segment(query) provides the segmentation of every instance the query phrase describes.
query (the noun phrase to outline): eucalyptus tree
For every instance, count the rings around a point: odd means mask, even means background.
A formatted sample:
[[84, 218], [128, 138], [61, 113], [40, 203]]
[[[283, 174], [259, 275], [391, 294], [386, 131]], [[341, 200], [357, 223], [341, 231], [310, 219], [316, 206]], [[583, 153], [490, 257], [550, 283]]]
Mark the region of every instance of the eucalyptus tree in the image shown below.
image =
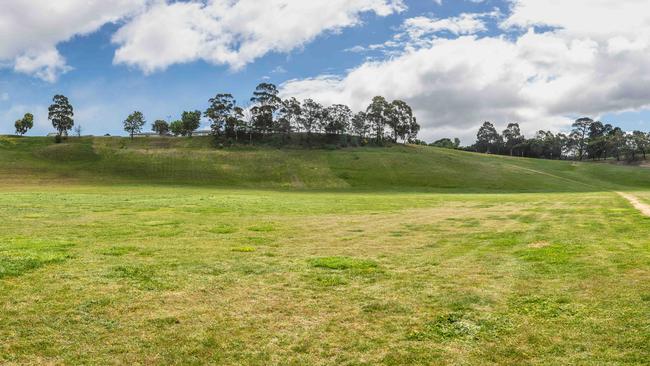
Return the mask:
[[380, 96], [375, 96], [366, 111], [366, 115], [368, 120], [372, 125], [374, 130], [376, 139], [378, 143], [382, 142], [384, 138], [384, 133], [385, 127], [388, 121], [388, 117], [390, 113], [391, 109], [391, 105], [387, 102], [385, 98]]
[[152, 130], [161, 136], [163, 136], [169, 133], [170, 129], [169, 123], [163, 120], [157, 120], [153, 123], [152, 128]]
[[404, 140], [411, 139], [412, 131], [415, 120], [412, 109], [406, 102], [399, 100], [395, 100], [390, 105], [388, 109], [387, 119], [387, 123], [392, 130], [393, 134], [393, 139], [396, 143], [399, 137]]
[[33, 129], [33, 124], [34, 116], [30, 113], [25, 113], [22, 119], [16, 121], [14, 127], [15, 125], [15, 130], [17, 135], [21, 135], [21, 136], [28, 132], [32, 127]]
[[292, 130], [300, 128], [302, 116], [302, 106], [299, 100], [293, 97], [282, 101], [279, 111], [279, 116], [276, 129], [286, 135], [288, 135]]
[[175, 136], [185, 136], [186, 134], [183, 124], [184, 123], [180, 120], [176, 120], [176, 121], [171, 122], [169, 126], [170, 132]]
[[364, 139], [370, 131], [370, 125], [369, 125], [366, 113], [362, 111], [355, 114], [354, 115], [351, 120], [351, 132], [358, 136], [360, 139]]
[[498, 153], [501, 137], [492, 123], [486, 121], [480, 128], [477, 134], [477, 138], [476, 147], [478, 152], [487, 153]]
[[521, 133], [520, 127], [518, 123], [509, 123], [506, 129], [502, 132], [505, 148], [509, 151], [510, 156], [514, 156], [514, 151], [517, 146], [522, 144], [525, 140], [525, 137]]
[[575, 121], [572, 126], [573, 129], [571, 133], [571, 137], [575, 142], [578, 158], [579, 160], [583, 160], [586, 150], [588, 143], [589, 134], [591, 126], [595, 122], [590, 118], [580, 118]]
[[48, 109], [48, 119], [52, 121], [53, 126], [57, 132], [57, 136], [67, 136], [69, 130], [73, 128], [74, 124], [74, 110], [67, 97], [60, 95], [55, 95], [53, 98], [53, 104]]
[[251, 110], [255, 127], [258, 131], [264, 133], [273, 131], [275, 116], [281, 106], [281, 100], [278, 96], [279, 92], [277, 88], [274, 84], [266, 83], [261, 83], [256, 88], [250, 101], [254, 104]]
[[344, 134], [348, 130], [353, 114], [352, 110], [348, 106], [341, 104], [334, 104], [326, 109], [325, 118], [325, 127], [324, 129], [327, 134]]
[[132, 140], [135, 134], [140, 133], [142, 129], [146, 122], [142, 113], [138, 111], [135, 111], [126, 118], [123, 122], [124, 129], [130, 136]]
[[[211, 132], [213, 136], [219, 136], [226, 130], [226, 125], [233, 116], [235, 112], [236, 104], [235, 98], [230, 94], [218, 94], [213, 98], [209, 99], [209, 106], [204, 114], [211, 122]], [[231, 133], [234, 132], [232, 128], [234, 124], [230, 120]]]
[[650, 146], [650, 142], [648, 134], [641, 131], [633, 131], [631, 136], [636, 146], [638, 151], [643, 155], [643, 160], [646, 160], [646, 156], [648, 149]]
[[183, 111], [181, 118], [182, 125], [183, 135], [187, 136], [192, 137], [194, 131], [196, 131], [200, 126], [200, 122], [202, 114], [200, 111], [197, 110], [193, 111]]
[[324, 118], [324, 109], [322, 105], [318, 103], [311, 99], [308, 99], [303, 102], [301, 112], [301, 117], [300, 122], [302, 130], [306, 132], [309, 141], [311, 135], [318, 127], [318, 126]]

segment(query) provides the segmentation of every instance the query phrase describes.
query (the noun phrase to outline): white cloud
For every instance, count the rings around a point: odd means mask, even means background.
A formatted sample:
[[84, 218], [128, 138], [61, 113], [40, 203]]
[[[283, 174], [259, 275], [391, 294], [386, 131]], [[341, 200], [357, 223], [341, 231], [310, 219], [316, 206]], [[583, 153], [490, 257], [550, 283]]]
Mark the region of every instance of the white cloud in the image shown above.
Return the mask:
[[138, 67], [147, 73], [163, 70], [170, 65], [202, 60], [215, 64], [223, 64], [238, 69], [269, 52], [288, 52], [300, 47], [326, 32], [337, 32], [344, 28], [361, 24], [361, 14], [373, 13], [379, 16], [385, 16], [405, 10], [402, 0], [271, 0], [264, 1], [252, 0], [210, 0], [206, 2], [178, 2], [172, 3], [160, 2], [127, 23], [113, 36], [113, 42], [119, 45], [114, 60], [115, 64], [125, 64]]
[[130, 14], [142, 8], [147, 0], [29, 0], [3, 0], [0, 15], [0, 64], [7, 64], [16, 71], [33, 75], [47, 81], [55, 81], [60, 74], [69, 70], [65, 60], [56, 49], [57, 44], [67, 41], [76, 36], [92, 33], [107, 23], [117, 21]]
[[438, 19], [421, 16], [407, 19], [404, 24], [405, 30], [411, 38], [420, 38], [426, 35], [434, 34], [442, 31], [446, 31], [458, 35], [465, 35], [478, 33], [486, 30], [485, 22], [482, 20], [483, 14], [470, 14], [464, 13], [457, 17]]
[[[568, 125], [571, 118], [577, 115], [597, 116], [606, 113], [650, 107], [650, 46], [650, 0], [629, 0], [624, 5], [614, 0], [513, 0], [511, 12], [500, 25], [511, 34], [480, 37], [457, 31], [458, 36], [443, 38], [435, 34], [413, 35], [428, 40], [417, 47], [407, 47], [383, 61], [368, 61], [343, 76], [330, 76], [290, 81], [283, 86], [283, 94], [300, 97], [311, 95], [326, 103], [347, 102], [357, 109], [363, 108], [374, 95], [405, 99], [413, 105], [424, 128], [423, 133], [426, 138], [440, 137], [445, 134], [462, 136], [468, 143], [473, 137], [477, 126], [484, 120], [491, 120], [501, 125], [512, 121], [520, 122], [529, 134], [539, 129], [559, 129]], [[417, 20], [418, 29], [439, 29], [452, 20]], [[532, 26], [540, 26], [540, 30], [534, 31]]]

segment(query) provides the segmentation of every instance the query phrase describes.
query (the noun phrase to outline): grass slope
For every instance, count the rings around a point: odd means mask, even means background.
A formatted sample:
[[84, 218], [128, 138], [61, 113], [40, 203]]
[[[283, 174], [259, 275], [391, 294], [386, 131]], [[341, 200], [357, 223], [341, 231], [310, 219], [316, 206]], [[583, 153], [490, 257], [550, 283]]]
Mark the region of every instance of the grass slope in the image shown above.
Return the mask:
[[457, 192], [552, 192], [644, 189], [650, 187], [650, 170], [616, 165], [537, 160], [483, 155], [428, 147], [398, 146], [387, 148], [360, 148], [336, 150], [317, 150], [254, 148], [243, 148], [219, 150], [212, 147], [210, 138], [175, 139], [143, 138], [132, 140], [121, 138], [72, 138], [65, 144], [54, 144], [52, 138], [22, 138], [0, 137], [0, 178], [6, 183], [13, 180], [22, 184], [52, 179], [93, 183], [145, 183], [269, 189], [279, 188], [321, 190], [413, 190]]

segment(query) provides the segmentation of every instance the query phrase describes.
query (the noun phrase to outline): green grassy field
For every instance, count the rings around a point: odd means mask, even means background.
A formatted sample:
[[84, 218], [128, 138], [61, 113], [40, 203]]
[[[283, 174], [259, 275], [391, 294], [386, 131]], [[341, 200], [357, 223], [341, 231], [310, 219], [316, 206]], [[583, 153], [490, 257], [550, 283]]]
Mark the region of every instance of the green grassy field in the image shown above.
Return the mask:
[[598, 164], [515, 159], [420, 147], [334, 150], [210, 149], [208, 139], [82, 139], [55, 146], [49, 139], [0, 137], [0, 364], [236, 364], [253, 365], [558, 364], [648, 364], [650, 350], [650, 222], [614, 191], [627, 191], [650, 204], [650, 169]]

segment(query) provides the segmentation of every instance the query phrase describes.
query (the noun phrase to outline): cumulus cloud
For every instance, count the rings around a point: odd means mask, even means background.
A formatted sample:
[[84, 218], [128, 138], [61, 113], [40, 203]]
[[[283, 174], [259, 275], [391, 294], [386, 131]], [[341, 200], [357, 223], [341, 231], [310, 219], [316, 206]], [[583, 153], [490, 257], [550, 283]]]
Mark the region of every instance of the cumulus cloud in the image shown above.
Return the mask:
[[[363, 108], [374, 95], [405, 99], [414, 106], [427, 138], [455, 133], [469, 142], [473, 138], [474, 130], [484, 119], [499, 123], [520, 122], [529, 134], [540, 128], [555, 130], [567, 126], [575, 115], [597, 116], [604, 113], [645, 108], [650, 105], [650, 89], [645, 87], [650, 81], [650, 0], [631, 0], [623, 6], [616, 0], [513, 0], [511, 9], [500, 24], [505, 34], [491, 36], [465, 35], [462, 31], [450, 32], [458, 34], [444, 37], [434, 34], [418, 47], [404, 47], [400, 53], [381, 61], [368, 61], [344, 75], [331, 75], [287, 82], [283, 86], [284, 95], [302, 97], [313, 95], [325, 103], [349, 102], [357, 109]], [[409, 24], [418, 24], [417, 29], [440, 29], [449, 22], [417, 19], [406, 20], [404, 29], [409, 29]]]
[[302, 46], [325, 32], [337, 32], [344, 28], [361, 24], [361, 14], [373, 13], [379, 16], [386, 16], [404, 10], [405, 6], [402, 0], [271, 0], [264, 1], [252, 0], [210, 0], [201, 2], [159, 2], [124, 25], [113, 37], [113, 42], [119, 46], [114, 59], [114, 63], [135, 66], [147, 73], [163, 70], [171, 65], [201, 60], [238, 69], [269, 52], [287, 52]]
[[0, 63], [13, 67], [15, 71], [33, 75], [47, 81], [55, 81], [60, 74], [70, 70], [65, 60], [56, 49], [56, 45], [71, 39], [75, 36], [88, 34], [94, 32], [106, 23], [117, 21], [130, 14], [141, 9], [145, 4], [147, 0], [29, 0], [3, 0], [0, 15]]

